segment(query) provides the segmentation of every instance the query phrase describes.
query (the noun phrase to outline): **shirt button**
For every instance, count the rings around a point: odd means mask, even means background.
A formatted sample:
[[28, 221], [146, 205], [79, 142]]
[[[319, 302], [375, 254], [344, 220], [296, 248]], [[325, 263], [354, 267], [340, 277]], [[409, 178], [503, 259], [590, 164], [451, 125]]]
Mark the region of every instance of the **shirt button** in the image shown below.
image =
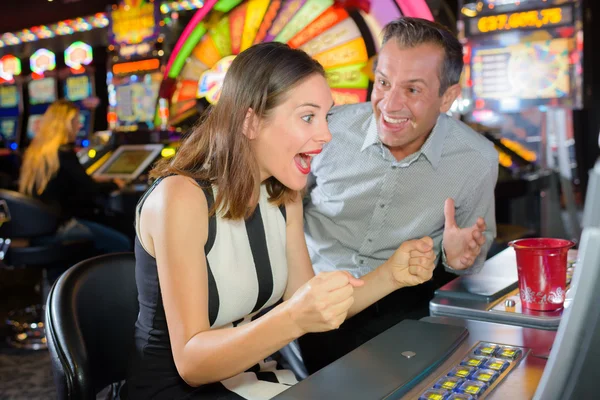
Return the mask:
[[393, 164], [392, 169], [397, 169], [397, 167], [398, 166], [394, 165]]
[[369, 238], [369, 239], [366, 240], [370, 243], [374, 242], [373, 241], [373, 240]]
[[360, 264], [364, 264], [364, 260], [362, 259], [360, 260], [359, 261]]
[[385, 204], [380, 204], [380, 207], [383, 208], [385, 207]]

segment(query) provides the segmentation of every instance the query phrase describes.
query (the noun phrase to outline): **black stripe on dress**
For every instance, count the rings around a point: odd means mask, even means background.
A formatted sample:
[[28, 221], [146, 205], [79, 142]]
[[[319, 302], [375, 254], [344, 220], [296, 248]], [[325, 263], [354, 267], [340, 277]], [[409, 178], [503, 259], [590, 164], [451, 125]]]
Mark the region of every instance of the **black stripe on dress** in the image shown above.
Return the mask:
[[[209, 309], [209, 325], [213, 325], [217, 318], [220, 304], [219, 295], [214, 276], [211, 269], [208, 257], [206, 257], [206, 264], [208, 273]], [[206, 243], [204, 248], [205, 254], [207, 256], [212, 248], [216, 239], [217, 227], [216, 215], [209, 216], [208, 227], [208, 234]], [[201, 186], [207, 201], [208, 210], [210, 210], [214, 203], [214, 197], [211, 186], [205, 182], [197, 181], [197, 183]]]
[[246, 400], [246, 398], [235, 393], [226, 388], [224, 384], [220, 382], [216, 382], [209, 384], [203, 385], [197, 388], [189, 386], [187, 387], [191, 390], [180, 400], [203, 399], [233, 400]]
[[220, 303], [218, 290], [216, 284], [216, 282], [209, 263], [208, 258], [206, 258], [206, 262], [208, 274], [208, 290], [209, 296], [208, 300], [209, 310], [209, 325], [212, 326], [216, 320], [218, 315], [219, 307]]
[[257, 300], [252, 312], [255, 312], [265, 305], [272, 295], [274, 286], [271, 266], [262, 217], [261, 214], [260, 206], [257, 206], [255, 211], [251, 217], [247, 219], [245, 223], [250, 246], [255, 266], [257, 276], [257, 280], [259, 287]]
[[258, 372], [257, 371], [256, 376], [258, 380], [270, 382], [275, 383], [279, 383], [279, 382], [275, 373], [274, 372], [266, 371], [261, 371], [263, 372]]

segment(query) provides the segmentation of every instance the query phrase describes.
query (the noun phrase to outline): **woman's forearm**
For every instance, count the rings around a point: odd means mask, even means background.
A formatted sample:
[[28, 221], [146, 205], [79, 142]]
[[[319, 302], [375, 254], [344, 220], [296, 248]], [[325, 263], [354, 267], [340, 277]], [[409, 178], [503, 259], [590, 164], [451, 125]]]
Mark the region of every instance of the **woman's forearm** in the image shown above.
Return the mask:
[[242, 326], [231, 328], [208, 330], [197, 334], [188, 341], [182, 350], [183, 354], [178, 359], [177, 367], [180, 375], [189, 385], [194, 386], [215, 382], [234, 376], [246, 370], [282, 348], [303, 334], [295, 324], [287, 311], [287, 304], [284, 302], [258, 319]]

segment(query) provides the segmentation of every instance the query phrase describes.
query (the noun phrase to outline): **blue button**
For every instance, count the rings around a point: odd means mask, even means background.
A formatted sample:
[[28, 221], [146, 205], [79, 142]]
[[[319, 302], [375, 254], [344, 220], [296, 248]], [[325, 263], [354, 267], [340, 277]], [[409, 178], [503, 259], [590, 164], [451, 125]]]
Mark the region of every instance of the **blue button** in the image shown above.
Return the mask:
[[461, 365], [469, 366], [478, 368], [485, 364], [488, 360], [488, 358], [487, 357], [479, 356], [470, 356], [461, 361]]
[[445, 400], [473, 400], [474, 398], [474, 397], [468, 394], [460, 393], [453, 393]]
[[459, 387], [458, 392], [459, 393], [467, 394], [471, 395], [476, 398], [480, 396], [487, 389], [488, 385], [483, 382], [470, 380], [465, 382]]
[[487, 357], [493, 356], [496, 351], [500, 346], [496, 344], [488, 343], [483, 343], [478, 346], [477, 347], [474, 352], [476, 355], [489, 356]]
[[458, 366], [449, 371], [447, 375], [449, 376], [453, 376], [461, 378], [465, 378], [465, 379], [470, 377], [473, 371], [475, 371], [475, 368], [467, 366]]
[[423, 393], [419, 398], [419, 400], [445, 400], [449, 394], [450, 392], [447, 391], [442, 389], [430, 389]]
[[479, 369], [472, 374], [471, 379], [476, 380], [490, 384], [494, 382], [499, 375], [500, 374], [496, 371], [489, 369]]
[[502, 372], [510, 365], [510, 362], [505, 360], [494, 358], [492, 358], [488, 360], [484, 366], [484, 368], [490, 369], [495, 371]]
[[515, 347], [507, 346], [502, 346], [497, 350], [496, 355], [496, 357], [499, 358], [510, 360], [515, 360], [519, 357], [521, 353], [521, 349]]
[[453, 377], [447, 376], [439, 380], [434, 384], [434, 388], [441, 389], [452, 391], [456, 390], [462, 383], [464, 379], [457, 377]]

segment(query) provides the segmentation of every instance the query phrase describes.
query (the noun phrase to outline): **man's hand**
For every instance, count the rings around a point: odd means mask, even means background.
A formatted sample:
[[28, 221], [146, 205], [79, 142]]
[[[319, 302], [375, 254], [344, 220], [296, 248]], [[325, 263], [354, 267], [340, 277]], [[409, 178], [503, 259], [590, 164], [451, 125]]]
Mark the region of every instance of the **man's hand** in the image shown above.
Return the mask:
[[422, 237], [424, 238], [404, 242], [387, 261], [386, 264], [389, 268], [393, 282], [399, 288], [418, 285], [431, 279], [434, 268], [435, 255], [433, 251], [433, 240], [429, 237]]
[[486, 239], [484, 233], [486, 226], [484, 219], [479, 217], [473, 226], [466, 228], [460, 228], [457, 224], [455, 218], [455, 207], [453, 199], [449, 198], [445, 202], [444, 208], [445, 224], [443, 235], [443, 244], [446, 256], [446, 263], [452, 268], [458, 270], [463, 270], [472, 266], [475, 260], [481, 251], [481, 247], [485, 242]]

